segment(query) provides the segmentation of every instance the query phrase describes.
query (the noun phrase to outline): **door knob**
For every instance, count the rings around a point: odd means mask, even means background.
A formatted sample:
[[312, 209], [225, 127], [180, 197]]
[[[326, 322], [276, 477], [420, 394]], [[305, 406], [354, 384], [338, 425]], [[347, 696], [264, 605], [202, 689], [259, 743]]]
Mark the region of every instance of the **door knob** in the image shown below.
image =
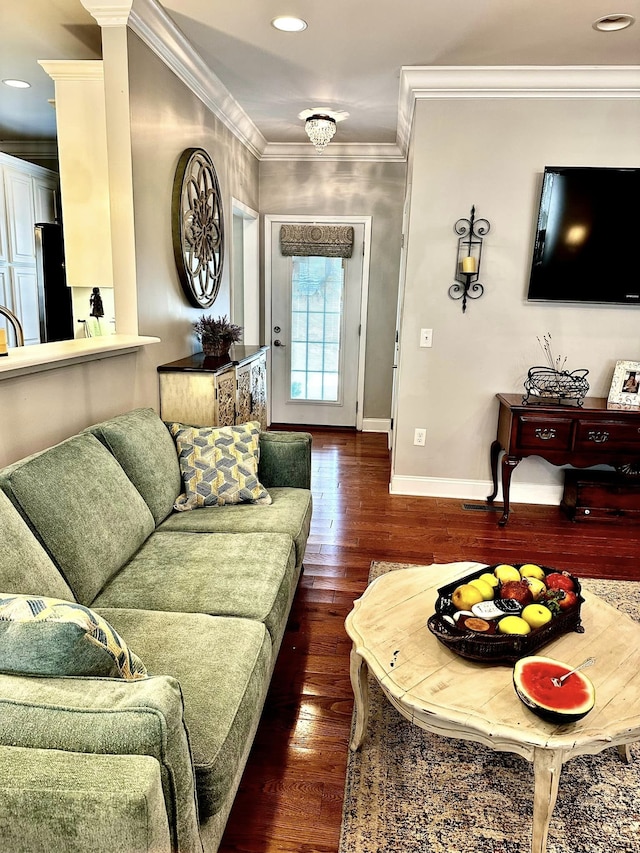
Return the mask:
[[286, 345], [282, 343], [279, 339], [275, 339], [273, 343], [275, 347], [285, 347]]

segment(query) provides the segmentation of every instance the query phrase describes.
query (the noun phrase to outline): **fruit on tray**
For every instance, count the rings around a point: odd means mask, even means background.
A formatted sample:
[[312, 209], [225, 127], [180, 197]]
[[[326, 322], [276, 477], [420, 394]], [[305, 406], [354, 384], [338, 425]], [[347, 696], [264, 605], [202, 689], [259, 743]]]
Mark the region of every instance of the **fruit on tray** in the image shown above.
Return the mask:
[[528, 622], [524, 620], [521, 616], [509, 615], [502, 618], [498, 623], [497, 628], [499, 633], [513, 635], [525, 635], [531, 632], [531, 627]]
[[533, 603], [526, 606], [522, 611], [521, 616], [530, 626], [534, 630], [541, 627], [551, 621], [553, 615], [550, 609], [541, 603]]
[[501, 582], [512, 581], [516, 581], [520, 580], [520, 573], [513, 565], [505, 564], [500, 564], [494, 570], [494, 574]]
[[563, 612], [579, 607], [579, 601], [576, 583], [567, 572], [551, 571], [547, 575], [544, 569], [536, 564], [528, 563], [517, 567], [509, 564], [501, 564], [492, 572], [486, 571], [459, 584], [450, 595], [450, 609], [443, 617], [453, 628], [482, 635], [521, 636], [543, 629]]
[[575, 672], [563, 681], [560, 687], [555, 686], [552, 681], [554, 677], [559, 678], [571, 671], [571, 666], [549, 658], [538, 656], [530, 656], [521, 659], [515, 663], [513, 674], [514, 687], [518, 696], [524, 704], [543, 719], [556, 723], [565, 723], [574, 722], [582, 718], [595, 706], [595, 687], [589, 678], [581, 672]]
[[575, 587], [572, 579], [567, 574], [555, 572], [557, 573], [551, 573], [546, 576], [545, 583], [549, 589], [561, 589], [567, 591], [574, 591]]
[[457, 610], [470, 610], [473, 605], [478, 603], [483, 600], [483, 596], [476, 586], [467, 583], [459, 586], [453, 592], [451, 597], [453, 604]]
[[481, 578], [470, 580], [469, 583], [477, 588], [482, 595], [483, 600], [489, 601], [494, 599], [494, 590], [493, 586], [489, 584]]
[[500, 588], [499, 597], [503, 599], [512, 599], [516, 601], [524, 607], [533, 601], [533, 595], [528, 584], [525, 580], [517, 580], [515, 581], [509, 581], [502, 583]]
[[494, 589], [500, 584], [499, 579], [495, 575], [491, 573], [485, 572], [479, 576], [479, 580], [485, 581], [487, 583]]
[[543, 582], [545, 578], [545, 573], [543, 569], [536, 564], [524, 564], [519, 569], [520, 577], [535, 578]]
[[544, 582], [537, 578], [530, 576], [525, 576], [525, 580], [528, 585], [533, 597], [534, 601], [536, 601], [544, 597], [547, 592], [547, 588]]

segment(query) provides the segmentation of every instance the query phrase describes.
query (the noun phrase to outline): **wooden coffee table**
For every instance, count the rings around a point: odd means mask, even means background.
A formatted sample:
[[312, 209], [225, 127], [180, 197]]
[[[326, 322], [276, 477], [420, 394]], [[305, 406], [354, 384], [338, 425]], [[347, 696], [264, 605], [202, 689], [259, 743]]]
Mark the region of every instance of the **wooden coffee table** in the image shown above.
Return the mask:
[[346, 630], [353, 642], [350, 674], [355, 697], [356, 723], [351, 749], [356, 751], [363, 741], [368, 717], [368, 671], [375, 677], [389, 701], [402, 715], [421, 728], [440, 735], [477, 742], [494, 749], [517, 753], [534, 764], [534, 788], [532, 853], [544, 853], [563, 763], [580, 754], [595, 754], [614, 745], [629, 762], [628, 744], [640, 740], [640, 625], [589, 592], [583, 590], [582, 622], [586, 632], [565, 634], [544, 647], [539, 653], [575, 665], [591, 655], [598, 660], [588, 673], [596, 688], [596, 706], [586, 717], [576, 723], [562, 726], [546, 723], [526, 708], [515, 695], [511, 665], [477, 663], [457, 656], [438, 641], [425, 624], [434, 611], [438, 588], [484, 567], [482, 563], [460, 562], [392, 571], [376, 579], [356, 602], [346, 621]]

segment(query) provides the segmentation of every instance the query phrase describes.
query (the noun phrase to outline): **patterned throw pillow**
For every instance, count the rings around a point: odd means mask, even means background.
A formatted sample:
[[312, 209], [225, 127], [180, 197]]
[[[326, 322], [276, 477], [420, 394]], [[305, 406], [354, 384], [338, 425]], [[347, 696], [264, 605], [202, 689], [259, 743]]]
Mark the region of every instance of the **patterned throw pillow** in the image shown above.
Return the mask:
[[248, 502], [260, 504], [270, 504], [273, 499], [258, 480], [260, 422], [253, 421], [245, 424], [225, 427], [191, 427], [176, 423], [170, 424], [170, 431], [176, 442], [185, 493], [179, 496], [174, 506], [176, 510], [182, 511], [207, 506], [218, 506]]
[[119, 677], [128, 680], [143, 678], [148, 674], [144, 664], [128, 647], [112, 626], [95, 612], [79, 604], [52, 598], [0, 593], [0, 671], [35, 675]]

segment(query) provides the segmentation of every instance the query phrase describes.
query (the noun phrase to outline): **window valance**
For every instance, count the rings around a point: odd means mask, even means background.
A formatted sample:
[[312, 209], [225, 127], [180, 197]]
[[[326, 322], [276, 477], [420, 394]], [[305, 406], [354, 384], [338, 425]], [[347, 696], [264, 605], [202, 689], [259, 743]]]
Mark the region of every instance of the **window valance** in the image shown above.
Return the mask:
[[350, 258], [353, 252], [354, 232], [353, 226], [339, 225], [295, 224], [282, 224], [280, 233], [281, 252], [283, 256], [313, 256]]

